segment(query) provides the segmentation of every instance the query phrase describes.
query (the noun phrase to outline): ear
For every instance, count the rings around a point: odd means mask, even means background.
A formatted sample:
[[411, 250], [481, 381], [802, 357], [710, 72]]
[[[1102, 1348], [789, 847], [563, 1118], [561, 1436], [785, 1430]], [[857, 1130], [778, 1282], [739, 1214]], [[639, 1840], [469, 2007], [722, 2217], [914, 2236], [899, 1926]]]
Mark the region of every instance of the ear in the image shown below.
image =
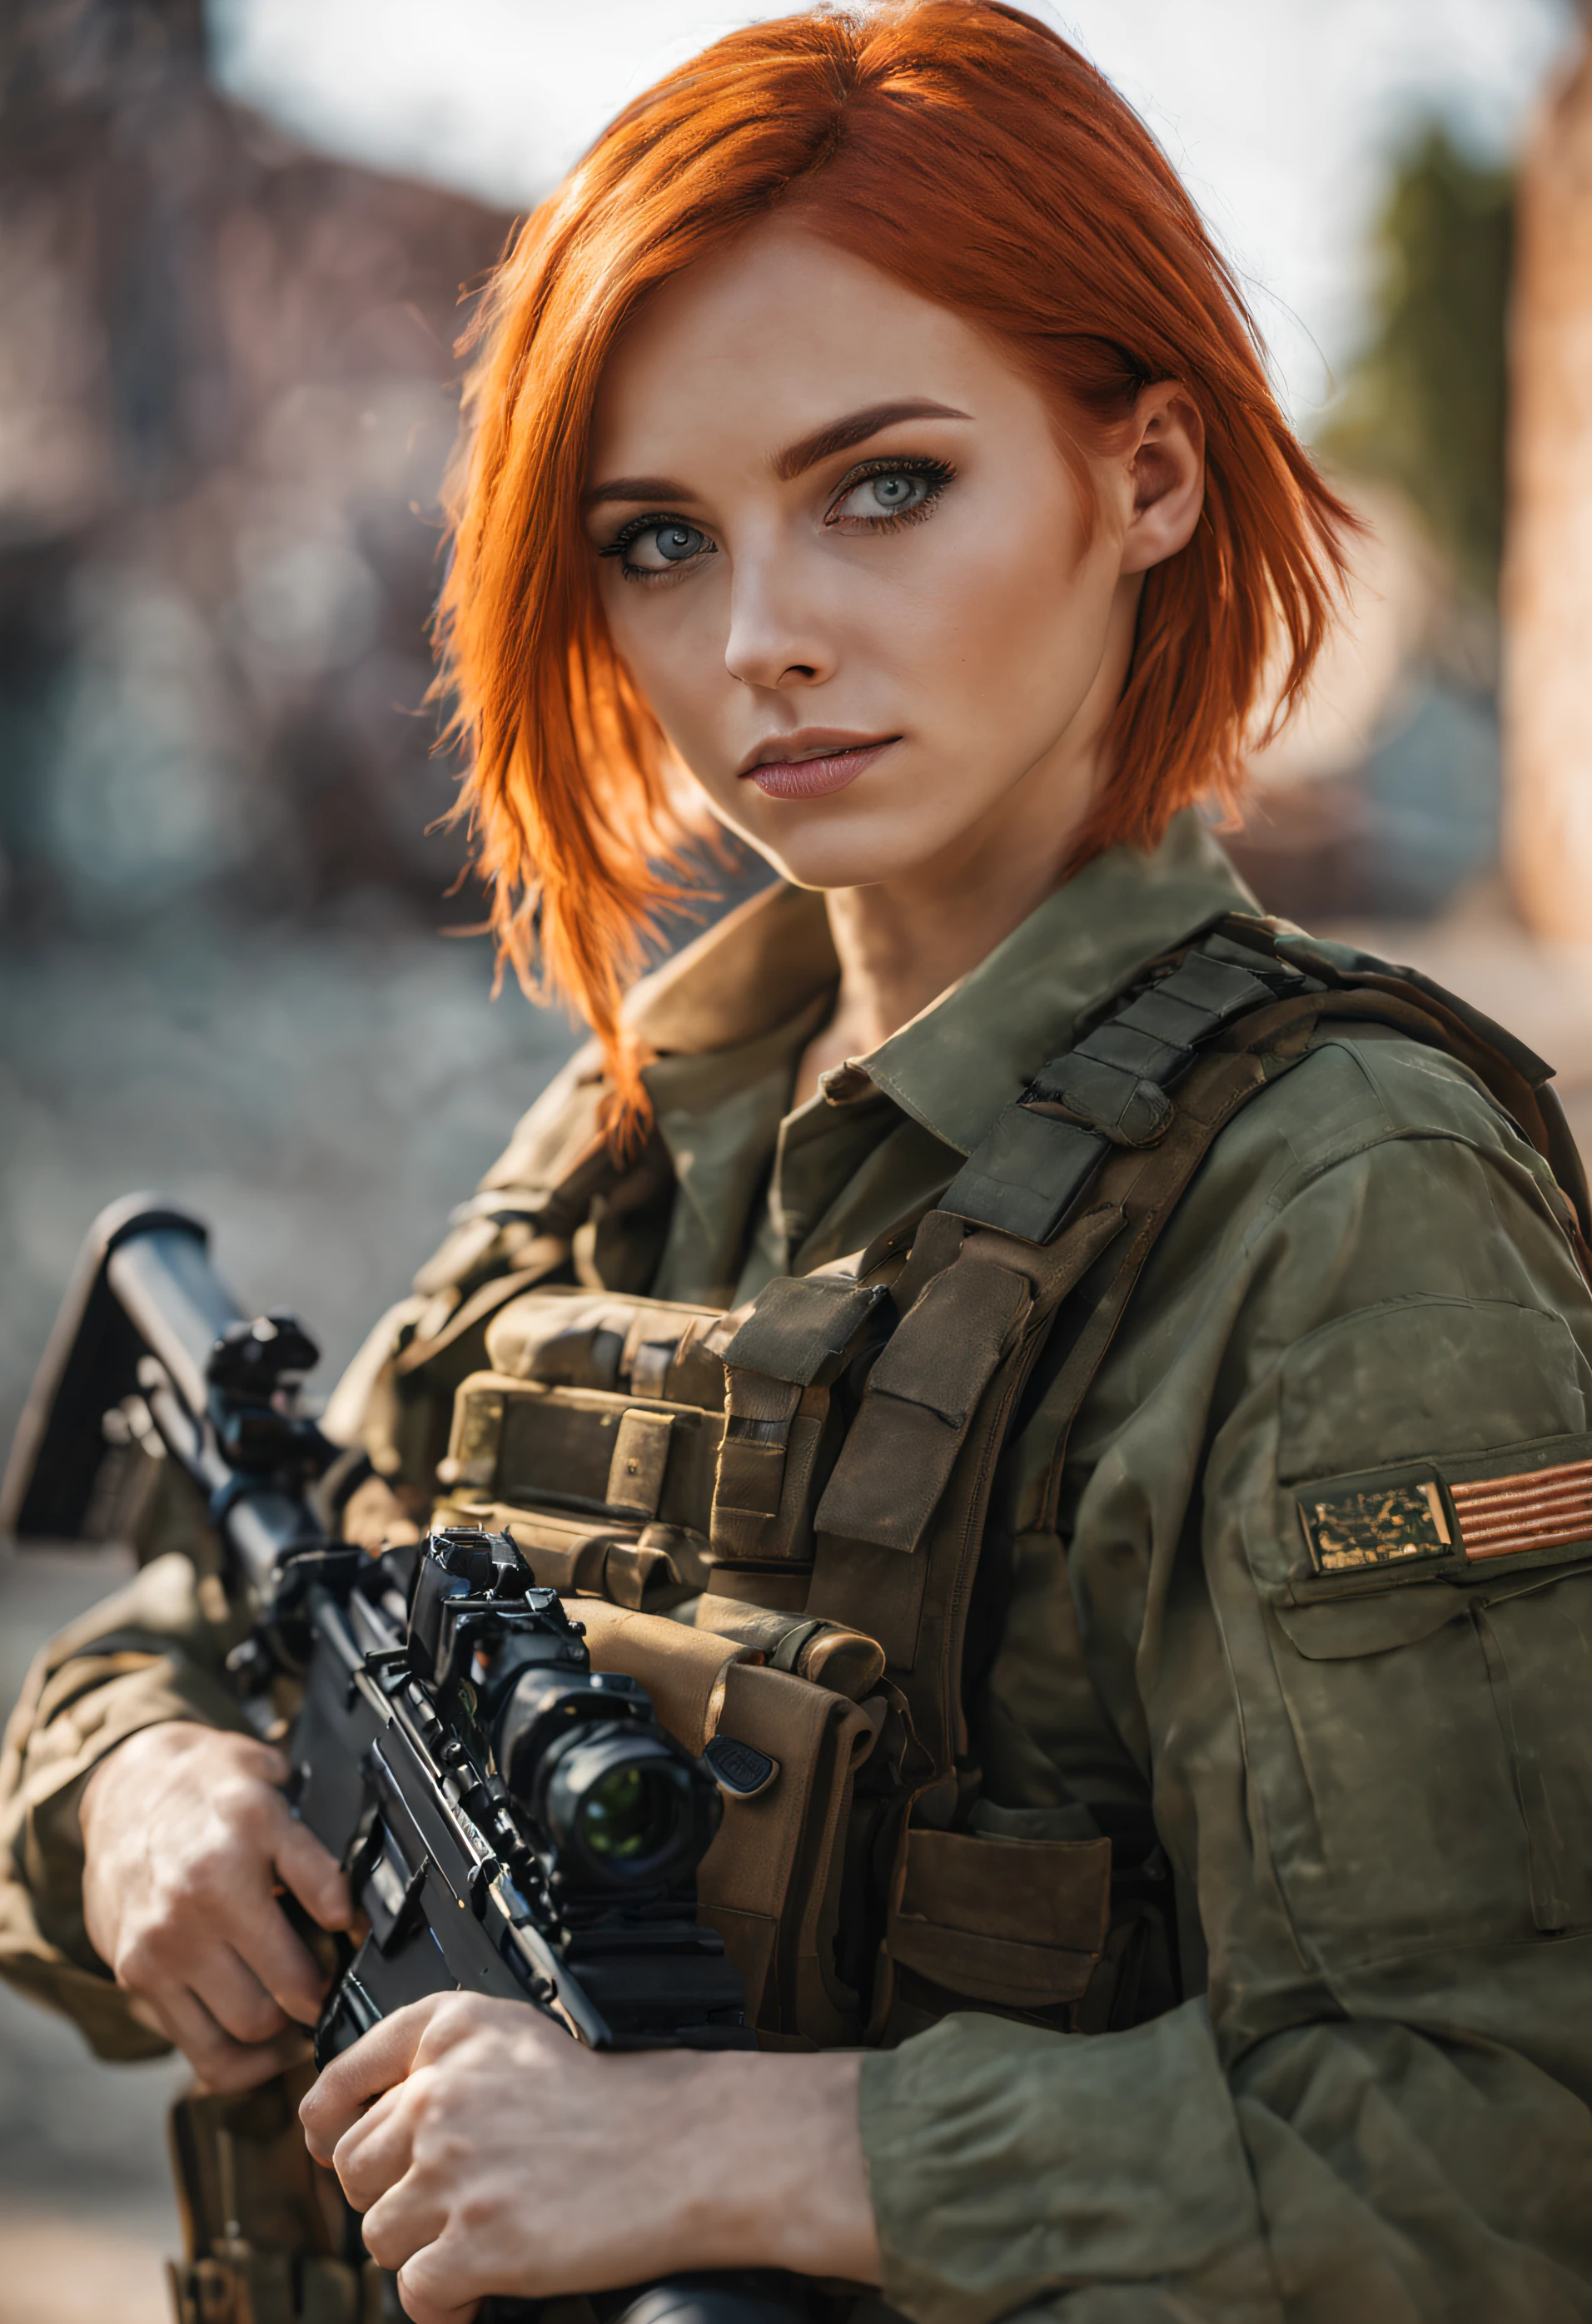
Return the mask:
[[1162, 382], [1143, 390], [1135, 407], [1128, 475], [1133, 495], [1132, 512], [1125, 540], [1121, 572], [1125, 576], [1146, 570], [1175, 554], [1188, 543], [1198, 523], [1204, 500], [1204, 426], [1199, 413], [1185, 390], [1176, 382]]

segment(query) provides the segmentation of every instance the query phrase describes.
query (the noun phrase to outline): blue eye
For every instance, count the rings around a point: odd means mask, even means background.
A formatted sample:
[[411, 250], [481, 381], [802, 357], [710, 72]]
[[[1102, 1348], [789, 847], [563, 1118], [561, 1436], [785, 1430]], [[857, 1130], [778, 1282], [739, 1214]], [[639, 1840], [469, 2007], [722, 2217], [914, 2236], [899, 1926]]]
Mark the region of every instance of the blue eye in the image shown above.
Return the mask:
[[714, 547], [707, 535], [699, 529], [675, 520], [650, 522], [621, 536], [603, 553], [623, 557], [623, 570], [628, 574], [661, 574], [686, 564]]
[[912, 505], [924, 495], [926, 489], [925, 480], [920, 476], [893, 475], [875, 477], [868, 487], [881, 507], [891, 512], [896, 512], [904, 506]]
[[927, 460], [896, 467], [884, 463], [866, 475], [853, 481], [829, 512], [827, 522], [873, 525], [913, 516], [927, 510], [952, 479], [955, 472], [945, 463]]

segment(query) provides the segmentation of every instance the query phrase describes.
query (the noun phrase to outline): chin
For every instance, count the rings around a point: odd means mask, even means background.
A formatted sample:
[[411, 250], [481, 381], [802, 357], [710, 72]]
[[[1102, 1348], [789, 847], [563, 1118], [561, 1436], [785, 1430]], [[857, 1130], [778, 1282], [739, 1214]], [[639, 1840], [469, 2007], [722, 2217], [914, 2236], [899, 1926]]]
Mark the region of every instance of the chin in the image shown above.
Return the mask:
[[827, 830], [810, 829], [776, 843], [742, 829], [742, 834], [781, 878], [797, 886], [819, 891], [887, 883], [910, 875], [955, 838], [955, 833], [930, 846], [902, 846], [898, 834], [892, 841], [862, 842], [856, 832], [831, 825]]
[[779, 804], [775, 814], [725, 819], [782, 878], [797, 886], [815, 890], [833, 890], [887, 883], [908, 877], [946, 853], [971, 828], [965, 798], [939, 815], [928, 813], [921, 791], [915, 801], [864, 802], [847, 791], [819, 800]]

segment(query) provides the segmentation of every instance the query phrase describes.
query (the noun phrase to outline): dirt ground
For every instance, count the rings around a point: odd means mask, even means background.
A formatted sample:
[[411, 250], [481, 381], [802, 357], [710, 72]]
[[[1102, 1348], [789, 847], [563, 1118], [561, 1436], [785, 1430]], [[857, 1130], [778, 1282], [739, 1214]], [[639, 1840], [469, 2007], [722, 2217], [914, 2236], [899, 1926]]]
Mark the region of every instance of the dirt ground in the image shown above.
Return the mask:
[[[8, 1436], [81, 1232], [102, 1203], [142, 1185], [192, 1202], [215, 1221], [218, 1259], [246, 1299], [296, 1306], [323, 1342], [327, 1382], [440, 1235], [448, 1207], [466, 1194], [571, 1043], [566, 1025], [511, 998], [488, 1007], [485, 949], [378, 927], [308, 936], [192, 931], [134, 946], [51, 947], [0, 955], [0, 1434]], [[0, 2324], [153, 2324], [166, 2313], [160, 2266], [178, 2240], [164, 2163], [163, 2114], [180, 2069], [99, 2067], [73, 2030], [0, 1987]], [[1549, 954], [1531, 945], [1486, 891], [1431, 927], [1354, 930], [1366, 946], [1423, 968], [1516, 1030], [1558, 1065], [1566, 1104], [1586, 1149], [1592, 1150], [1592, 952]], [[36, 1643], [116, 1583], [114, 1557], [0, 1551], [0, 1702], [10, 1705]]]

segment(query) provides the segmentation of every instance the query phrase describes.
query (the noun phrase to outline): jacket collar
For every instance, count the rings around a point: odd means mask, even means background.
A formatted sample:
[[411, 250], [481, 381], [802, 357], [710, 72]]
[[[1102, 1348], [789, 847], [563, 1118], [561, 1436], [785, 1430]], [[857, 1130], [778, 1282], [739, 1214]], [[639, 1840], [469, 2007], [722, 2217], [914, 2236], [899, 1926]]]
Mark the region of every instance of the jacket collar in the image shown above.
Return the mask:
[[[1254, 899], [1193, 810], [1175, 816], [1160, 845], [1149, 852], [1124, 845], [1103, 852], [1054, 893], [975, 969], [871, 1054], [827, 1076], [822, 1103], [840, 1104], [878, 1089], [942, 1142], [967, 1154], [979, 1142], [995, 1117], [1071, 1038], [1077, 1019], [1128, 982], [1143, 962], [1236, 910], [1256, 910]], [[838, 974], [821, 895], [779, 883], [735, 910], [632, 993], [629, 1021], [661, 1059], [709, 1055], [771, 1042], [790, 1027], [793, 1055], [817, 1024], [816, 1001], [833, 986]], [[659, 1081], [677, 1079], [665, 1065]]]

